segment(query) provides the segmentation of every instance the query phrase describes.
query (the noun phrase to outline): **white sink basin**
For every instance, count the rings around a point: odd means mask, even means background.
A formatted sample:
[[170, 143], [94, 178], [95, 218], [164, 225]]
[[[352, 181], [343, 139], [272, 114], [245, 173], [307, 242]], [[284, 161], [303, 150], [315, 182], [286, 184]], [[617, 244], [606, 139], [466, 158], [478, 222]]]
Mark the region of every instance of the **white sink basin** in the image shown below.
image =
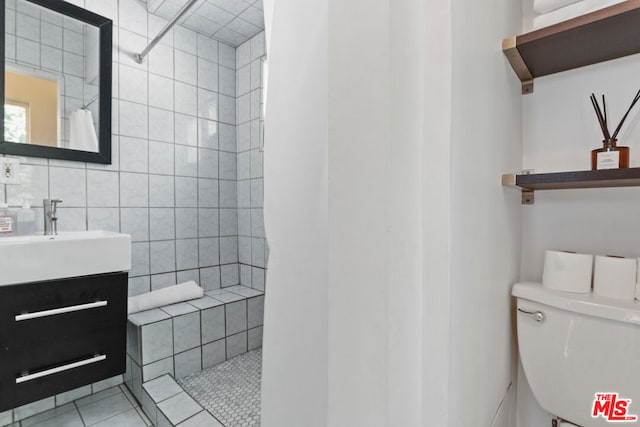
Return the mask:
[[0, 238], [0, 286], [39, 281], [131, 270], [131, 239], [129, 235], [105, 231], [86, 231], [84, 232], [67, 232], [52, 236], [37, 235], [33, 236], [20, 236]]

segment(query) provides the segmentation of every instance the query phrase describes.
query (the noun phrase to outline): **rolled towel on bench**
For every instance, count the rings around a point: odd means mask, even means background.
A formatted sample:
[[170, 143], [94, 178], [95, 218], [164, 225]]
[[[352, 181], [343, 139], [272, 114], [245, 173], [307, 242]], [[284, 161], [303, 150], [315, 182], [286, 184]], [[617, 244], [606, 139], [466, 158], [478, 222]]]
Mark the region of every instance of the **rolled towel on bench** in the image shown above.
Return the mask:
[[203, 297], [204, 293], [203, 289], [195, 281], [189, 281], [184, 283], [164, 288], [151, 292], [128, 298], [128, 314], [130, 314], [180, 302]]

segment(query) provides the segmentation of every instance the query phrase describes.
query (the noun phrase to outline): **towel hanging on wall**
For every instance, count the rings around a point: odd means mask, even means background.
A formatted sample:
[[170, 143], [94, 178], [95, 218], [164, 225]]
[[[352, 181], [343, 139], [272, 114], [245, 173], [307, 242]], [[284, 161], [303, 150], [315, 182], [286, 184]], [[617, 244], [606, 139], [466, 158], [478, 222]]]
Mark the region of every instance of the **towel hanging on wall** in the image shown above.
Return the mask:
[[92, 115], [90, 111], [81, 109], [71, 112], [70, 119], [70, 148], [72, 149], [91, 152], [98, 152], [98, 142]]

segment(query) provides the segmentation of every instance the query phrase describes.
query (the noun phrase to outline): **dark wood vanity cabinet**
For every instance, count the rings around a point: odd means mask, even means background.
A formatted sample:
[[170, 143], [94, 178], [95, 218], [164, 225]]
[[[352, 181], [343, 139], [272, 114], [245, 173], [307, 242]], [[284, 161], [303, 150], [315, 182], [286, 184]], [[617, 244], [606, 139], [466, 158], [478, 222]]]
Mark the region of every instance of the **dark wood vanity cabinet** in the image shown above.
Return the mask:
[[121, 374], [125, 372], [127, 305], [127, 273], [122, 272], [0, 287], [0, 412]]

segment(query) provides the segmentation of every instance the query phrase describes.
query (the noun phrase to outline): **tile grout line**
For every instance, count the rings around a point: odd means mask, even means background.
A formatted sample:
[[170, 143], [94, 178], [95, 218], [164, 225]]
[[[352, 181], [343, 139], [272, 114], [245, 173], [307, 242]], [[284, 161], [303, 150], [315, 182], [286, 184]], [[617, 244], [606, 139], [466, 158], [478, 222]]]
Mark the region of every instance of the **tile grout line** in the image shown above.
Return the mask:
[[[149, 62], [150, 58], [146, 57], [146, 65], [143, 70], [142, 70], [145, 76], [147, 89], [146, 100], [146, 119], [147, 123], [146, 134], [147, 163], [146, 161], [147, 179], [147, 221], [149, 241], [149, 270], [151, 274], [152, 268], [152, 255], [151, 243], [152, 239], [151, 232], [151, 191], [150, 168], [150, 157], [149, 140], [151, 123], [150, 122], [150, 93]], [[144, 36], [145, 44], [149, 44], [149, 13], [146, 13], [146, 35]], [[152, 278], [150, 274], [150, 289], [153, 289]]]
[[80, 413], [79, 407], [77, 403], [78, 400], [74, 400], [73, 402], [75, 409], [77, 412], [80, 418], [83, 425], [84, 426], [86, 427], [87, 425], [85, 421], [84, 420], [84, 416], [83, 418], [81, 411]]

